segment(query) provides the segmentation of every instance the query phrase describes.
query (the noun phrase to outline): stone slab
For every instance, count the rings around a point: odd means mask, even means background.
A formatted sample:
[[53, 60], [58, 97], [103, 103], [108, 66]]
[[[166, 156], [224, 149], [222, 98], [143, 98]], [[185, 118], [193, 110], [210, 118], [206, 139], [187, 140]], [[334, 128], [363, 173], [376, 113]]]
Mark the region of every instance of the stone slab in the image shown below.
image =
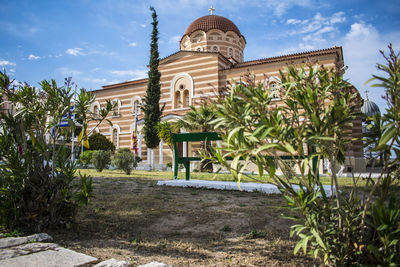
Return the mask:
[[15, 246], [31, 242], [39, 242], [48, 241], [52, 240], [52, 237], [49, 235], [45, 233], [40, 233], [36, 234], [24, 237], [17, 237], [1, 238], [0, 241], [0, 248], [3, 248]]
[[5, 248], [0, 250], [0, 260], [3, 260], [20, 256], [26, 255], [43, 251], [57, 248], [58, 246], [57, 244], [51, 243], [27, 243], [29, 244], [25, 244], [17, 246]]
[[0, 266], [3, 267], [65, 267], [80, 266], [86, 264], [93, 263], [97, 261], [97, 259], [93, 257], [67, 249], [61, 247], [57, 247], [53, 250], [48, 250], [35, 253], [27, 255], [16, 257], [3, 260], [0, 260]]
[[99, 263], [93, 266], [94, 267], [124, 267], [129, 265], [129, 262], [123, 261], [119, 261], [115, 259], [112, 258], [112, 259], [107, 260]]
[[170, 267], [170, 266], [164, 263], [159, 262], [155, 261], [156, 262], [153, 262], [146, 264], [138, 266], [139, 267]]

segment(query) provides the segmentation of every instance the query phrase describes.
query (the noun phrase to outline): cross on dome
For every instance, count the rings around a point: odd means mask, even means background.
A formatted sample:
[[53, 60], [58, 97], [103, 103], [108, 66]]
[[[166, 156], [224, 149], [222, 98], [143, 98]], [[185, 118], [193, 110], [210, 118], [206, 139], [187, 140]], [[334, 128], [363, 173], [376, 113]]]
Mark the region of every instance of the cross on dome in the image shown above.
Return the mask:
[[212, 4], [208, 10], [210, 13], [210, 15], [213, 15], [213, 13], [215, 10], [215, 8], [213, 8]]
[[368, 97], [369, 90], [365, 90], [366, 98], [368, 100], [369, 100]]

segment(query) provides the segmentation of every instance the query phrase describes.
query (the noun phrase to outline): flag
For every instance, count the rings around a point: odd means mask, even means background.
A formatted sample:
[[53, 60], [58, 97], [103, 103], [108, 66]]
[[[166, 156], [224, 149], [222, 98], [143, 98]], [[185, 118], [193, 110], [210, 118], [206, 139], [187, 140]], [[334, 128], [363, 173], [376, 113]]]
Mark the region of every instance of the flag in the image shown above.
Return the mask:
[[87, 134], [86, 127], [83, 127], [81, 132], [80, 133], [78, 137], [78, 142], [81, 142], [83, 138], [83, 145], [84, 147], [89, 149], [90, 148], [88, 139]]
[[134, 128], [132, 130], [132, 148], [134, 151], [135, 155], [137, 155], [138, 151], [138, 146], [137, 142], [138, 144], [137, 135], [137, 122], [138, 118], [137, 116], [137, 112], [135, 112], [135, 117]]

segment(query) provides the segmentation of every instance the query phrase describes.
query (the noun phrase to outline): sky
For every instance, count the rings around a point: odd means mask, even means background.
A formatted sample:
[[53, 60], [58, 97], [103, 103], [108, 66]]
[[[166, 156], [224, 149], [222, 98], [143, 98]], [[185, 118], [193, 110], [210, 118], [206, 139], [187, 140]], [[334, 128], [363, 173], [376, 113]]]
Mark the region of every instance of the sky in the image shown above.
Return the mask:
[[345, 76], [361, 93], [365, 98], [365, 90], [369, 91], [369, 99], [377, 103], [383, 112], [386, 102], [382, 99], [383, 89], [364, 84], [374, 74], [382, 74], [376, 68], [376, 62], [385, 63], [378, 50], [388, 51], [387, 45], [392, 42], [396, 51], [400, 51], [400, 0], [335, 0], [195, 0], [150, 0], [146, 1], [132, 0], [39, 0], [0, 0], [0, 67], [16, 80], [36, 86], [43, 80], [55, 79], [59, 85], [63, 85], [65, 77], [71, 77], [79, 88], [99, 89], [104, 85], [147, 77], [147, 67], [150, 55], [151, 19], [150, 6], [154, 6], [158, 14], [159, 26], [159, 50], [161, 59], [179, 50], [179, 41], [186, 29], [195, 19], [209, 14], [208, 10], [211, 4], [216, 9], [214, 14], [226, 17], [235, 23], [248, 42], [244, 51], [245, 61], [327, 48], [337, 45], [343, 47], [344, 61], [348, 68]]

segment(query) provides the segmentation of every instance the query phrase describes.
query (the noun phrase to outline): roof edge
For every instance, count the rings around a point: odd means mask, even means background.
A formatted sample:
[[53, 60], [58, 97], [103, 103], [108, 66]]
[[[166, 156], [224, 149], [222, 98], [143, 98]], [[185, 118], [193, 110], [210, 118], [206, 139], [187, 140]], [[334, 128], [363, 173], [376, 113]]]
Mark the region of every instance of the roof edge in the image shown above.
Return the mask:
[[334, 47], [323, 49], [309, 51], [290, 54], [278, 56], [267, 58], [258, 59], [244, 62], [236, 64], [230, 68], [224, 69], [225, 70], [233, 68], [238, 68], [245, 67], [262, 64], [266, 63], [277, 62], [287, 60], [291, 60], [295, 59], [302, 58], [309, 56], [323, 55], [324, 54], [337, 53], [339, 50], [340, 52], [342, 62], [343, 60], [342, 46], [335, 46]]
[[143, 78], [141, 79], [140, 79], [118, 83], [107, 85], [102, 86], [102, 89], [92, 90], [94, 91], [98, 91], [106, 89], [110, 89], [123, 86], [136, 85], [136, 84], [147, 83], [148, 79], [149, 78]]

